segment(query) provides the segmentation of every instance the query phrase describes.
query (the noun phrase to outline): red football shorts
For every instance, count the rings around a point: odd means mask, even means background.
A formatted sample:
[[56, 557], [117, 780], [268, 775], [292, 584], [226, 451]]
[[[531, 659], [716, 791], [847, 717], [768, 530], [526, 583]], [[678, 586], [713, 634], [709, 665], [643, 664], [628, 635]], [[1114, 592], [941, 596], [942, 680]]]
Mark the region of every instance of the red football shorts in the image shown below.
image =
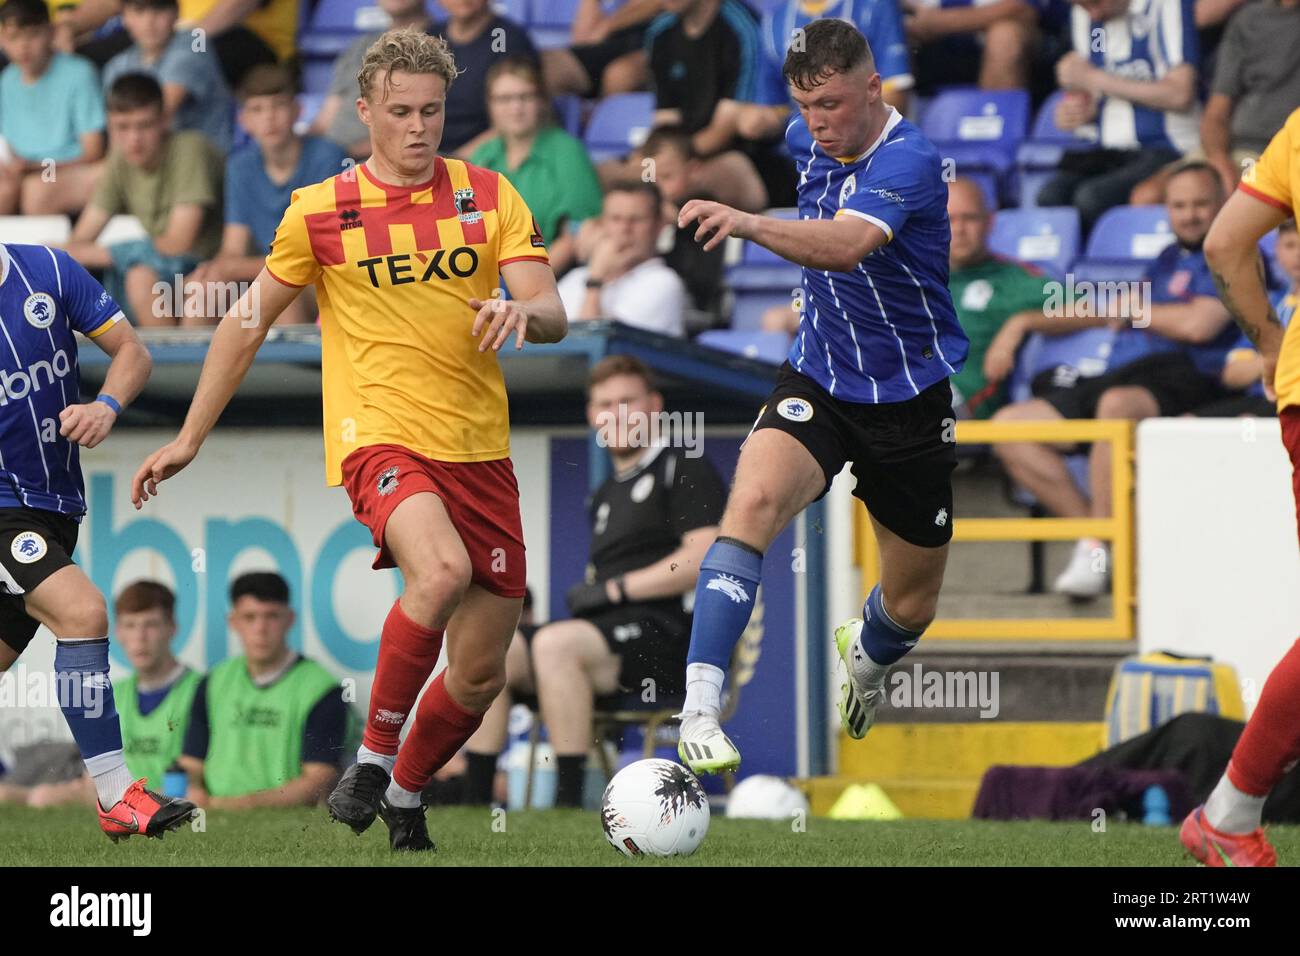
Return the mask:
[[1300, 406], [1289, 405], [1279, 413], [1283, 443], [1289, 454], [1293, 469], [1293, 489], [1297, 510], [1297, 529], [1300, 534]]
[[470, 557], [473, 582], [502, 597], [517, 598], [526, 594], [526, 561], [519, 506], [518, 487], [510, 458], [477, 462], [445, 462], [432, 460], [400, 446], [383, 444], [364, 447], [348, 455], [342, 463], [343, 484], [352, 503], [355, 517], [370, 530], [378, 552], [372, 567], [378, 569], [397, 566], [384, 541], [384, 528], [394, 508], [410, 495], [429, 491], [440, 498]]

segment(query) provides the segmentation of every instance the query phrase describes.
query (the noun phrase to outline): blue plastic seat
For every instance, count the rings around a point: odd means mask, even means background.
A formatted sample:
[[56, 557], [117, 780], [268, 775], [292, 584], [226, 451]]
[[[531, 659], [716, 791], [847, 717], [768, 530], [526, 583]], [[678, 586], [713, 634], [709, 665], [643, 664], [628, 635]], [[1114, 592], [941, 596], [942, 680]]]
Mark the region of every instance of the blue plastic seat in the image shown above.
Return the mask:
[[1040, 207], [1027, 209], [1007, 209], [996, 213], [988, 242], [989, 248], [999, 255], [1035, 265], [1057, 277], [1063, 277], [1077, 257], [1080, 243], [1080, 222], [1078, 212], [1074, 207]]
[[719, 329], [702, 332], [696, 339], [697, 344], [732, 354], [739, 355], [779, 366], [786, 358], [790, 345], [790, 337], [782, 332], [745, 331], [730, 329]]
[[963, 175], [975, 169], [989, 170], [1001, 175], [1011, 167], [1017, 148], [1027, 134], [1030, 101], [1028, 92], [1023, 90], [993, 91], [965, 88], [947, 90], [936, 95], [927, 105], [921, 119], [921, 131], [934, 143], [944, 158], [955, 162], [957, 175]]
[[578, 7], [578, 0], [515, 0], [527, 4], [527, 23], [530, 37], [539, 49], [570, 46], [572, 25]]
[[611, 95], [601, 100], [591, 114], [584, 136], [584, 141], [594, 162], [623, 156], [640, 144], [650, 129], [653, 113], [654, 93], [637, 92]]
[[1135, 206], [1123, 205], [1107, 210], [1095, 224], [1088, 238], [1083, 257], [1075, 264], [1074, 271], [1077, 278], [1092, 281], [1106, 281], [1135, 280], [1143, 277], [1147, 267], [1174, 238], [1165, 209], [1162, 205]]

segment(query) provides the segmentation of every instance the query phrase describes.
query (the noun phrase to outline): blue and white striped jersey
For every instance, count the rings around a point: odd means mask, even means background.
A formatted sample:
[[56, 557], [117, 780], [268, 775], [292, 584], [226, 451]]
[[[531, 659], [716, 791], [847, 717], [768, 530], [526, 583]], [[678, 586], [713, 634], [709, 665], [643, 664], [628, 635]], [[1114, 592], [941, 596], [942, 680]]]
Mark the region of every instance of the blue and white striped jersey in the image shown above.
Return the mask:
[[802, 116], [795, 116], [785, 135], [799, 174], [799, 218], [827, 219], [843, 215], [855, 215], [875, 224], [889, 236], [889, 242], [862, 260], [851, 274], [802, 268], [803, 300], [799, 327], [789, 355], [790, 364], [838, 398], [859, 404], [907, 401], [934, 383], [959, 371], [968, 352], [968, 340], [958, 321], [948, 287], [950, 230], [947, 214], [947, 190], [937, 149], [892, 107], [880, 137], [856, 158], [834, 158], [815, 143]]
[[[1133, 0], [1126, 12], [1104, 23], [1093, 22], [1081, 6], [1074, 5], [1071, 16], [1072, 46], [1075, 51], [1106, 72], [1134, 81], [1155, 82], [1183, 63], [1199, 70], [1199, 41], [1194, 19], [1194, 0]], [[1199, 108], [1195, 106], [1183, 112], [1156, 110], [1117, 97], [1103, 97], [1099, 114], [1100, 145], [1107, 148], [1128, 149], [1159, 147], [1185, 153], [1200, 146]]]
[[75, 330], [94, 338], [124, 318], [119, 306], [87, 271], [65, 252], [37, 245], [0, 244], [0, 433], [0, 508], [22, 507], [52, 511], [78, 518], [87, 511], [77, 445], [60, 436], [60, 414], [65, 407], [79, 402], [79, 366]]

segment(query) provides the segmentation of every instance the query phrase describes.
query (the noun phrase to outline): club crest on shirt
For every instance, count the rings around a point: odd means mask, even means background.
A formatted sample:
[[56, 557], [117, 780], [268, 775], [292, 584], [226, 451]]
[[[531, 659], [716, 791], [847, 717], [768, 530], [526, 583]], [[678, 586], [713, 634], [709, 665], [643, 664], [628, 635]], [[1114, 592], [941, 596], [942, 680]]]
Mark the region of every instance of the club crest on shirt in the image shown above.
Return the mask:
[[810, 420], [814, 414], [814, 410], [811, 404], [804, 399], [791, 397], [783, 400], [777, 405], [777, 411], [780, 416], [795, 422], [804, 422]]
[[47, 552], [47, 545], [44, 538], [38, 533], [31, 531], [24, 531], [15, 536], [11, 545], [11, 553], [14, 559], [23, 564], [30, 564], [40, 560]]
[[1168, 284], [1168, 293], [1172, 296], [1178, 298], [1183, 298], [1187, 293], [1192, 281], [1192, 273], [1188, 270], [1178, 270], [1171, 275]]
[[460, 221], [466, 224], [474, 224], [482, 221], [482, 214], [477, 208], [472, 187], [454, 190], [454, 202]]
[[635, 503], [640, 503], [646, 500], [649, 496], [653, 488], [655, 481], [655, 477], [653, 473], [647, 473], [639, 478], [633, 486], [630, 493], [631, 500]]
[[381, 496], [386, 496], [392, 493], [397, 489], [399, 482], [397, 475], [400, 466], [393, 466], [380, 474], [377, 481], [377, 493]]
[[23, 309], [26, 320], [33, 326], [39, 329], [48, 328], [53, 322], [55, 315], [55, 304], [52, 296], [44, 292], [36, 292], [29, 295], [25, 301]]
[[856, 191], [856, 174], [850, 173], [843, 183], [840, 190], [839, 197], [839, 205], [843, 206], [846, 202]]

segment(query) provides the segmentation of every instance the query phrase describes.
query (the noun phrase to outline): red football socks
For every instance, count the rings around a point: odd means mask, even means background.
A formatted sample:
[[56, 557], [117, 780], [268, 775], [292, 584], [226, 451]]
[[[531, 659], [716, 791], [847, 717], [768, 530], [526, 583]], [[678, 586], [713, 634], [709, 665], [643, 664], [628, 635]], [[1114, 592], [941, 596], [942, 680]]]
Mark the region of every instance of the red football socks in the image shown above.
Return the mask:
[[427, 628], [411, 620], [396, 601], [383, 624], [377, 666], [371, 692], [369, 716], [364, 732], [363, 745], [376, 753], [395, 755], [398, 751], [400, 733], [421, 689], [436, 665], [443, 644], [444, 630]]
[[481, 724], [484, 715], [468, 711], [454, 700], [445, 689], [445, 671], [433, 681], [420, 702], [415, 722], [402, 747], [393, 770], [393, 780], [403, 789], [414, 792], [421, 792], [439, 769], [458, 751]]

